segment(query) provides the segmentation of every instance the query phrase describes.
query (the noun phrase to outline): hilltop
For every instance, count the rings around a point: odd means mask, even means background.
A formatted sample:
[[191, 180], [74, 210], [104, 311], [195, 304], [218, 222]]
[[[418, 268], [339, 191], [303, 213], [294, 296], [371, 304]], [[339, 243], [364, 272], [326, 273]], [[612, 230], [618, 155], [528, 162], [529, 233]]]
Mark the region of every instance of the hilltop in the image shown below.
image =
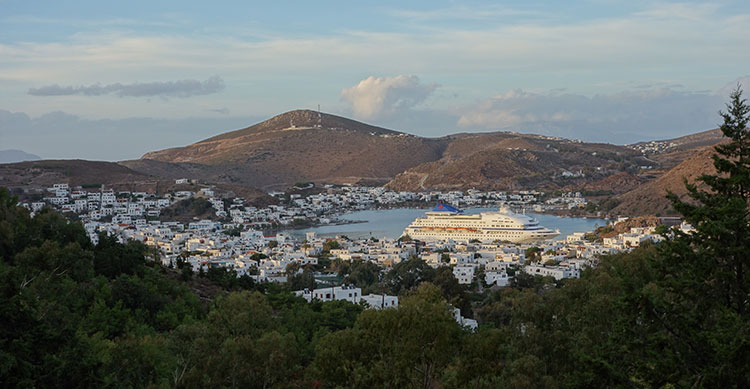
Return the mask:
[[353, 183], [363, 179], [386, 181], [408, 168], [425, 162], [439, 159], [445, 146], [445, 141], [418, 137], [369, 125], [333, 115], [306, 110], [299, 110], [285, 113], [247, 128], [219, 135], [188, 146], [147, 153], [140, 160], [121, 163], [140, 172], [158, 170], [160, 175], [174, 176], [174, 172], [187, 169], [199, 178], [212, 177], [222, 182], [228, 182], [257, 187], [288, 187], [299, 181], [319, 181], [345, 183]]

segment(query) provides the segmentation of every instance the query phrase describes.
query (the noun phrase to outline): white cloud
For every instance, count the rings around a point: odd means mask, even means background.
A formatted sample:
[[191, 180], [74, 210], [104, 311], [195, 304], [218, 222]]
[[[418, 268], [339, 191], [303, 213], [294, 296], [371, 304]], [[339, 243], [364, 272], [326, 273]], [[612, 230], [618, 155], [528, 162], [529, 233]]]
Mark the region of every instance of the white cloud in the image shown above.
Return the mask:
[[195, 96], [217, 93], [225, 89], [224, 81], [218, 76], [214, 76], [204, 81], [190, 79], [175, 81], [123, 84], [119, 83], [104, 85], [97, 84], [86, 86], [60, 86], [56, 84], [29, 89], [28, 94], [35, 96], [69, 96], [74, 95], [99, 96], [113, 93], [120, 97], [152, 97], [152, 96], [185, 98]]
[[748, 76], [740, 77], [732, 82], [728, 83], [717, 91], [716, 94], [721, 97], [728, 102], [729, 94], [734, 91], [738, 86], [743, 90], [743, 97], [750, 100], [750, 75]]
[[413, 108], [423, 102], [438, 86], [437, 84], [421, 84], [419, 78], [413, 75], [399, 75], [394, 77], [377, 77], [371, 76], [361, 81], [355, 86], [343, 89], [341, 93], [342, 98], [351, 104], [356, 118], [366, 120], [387, 118]]

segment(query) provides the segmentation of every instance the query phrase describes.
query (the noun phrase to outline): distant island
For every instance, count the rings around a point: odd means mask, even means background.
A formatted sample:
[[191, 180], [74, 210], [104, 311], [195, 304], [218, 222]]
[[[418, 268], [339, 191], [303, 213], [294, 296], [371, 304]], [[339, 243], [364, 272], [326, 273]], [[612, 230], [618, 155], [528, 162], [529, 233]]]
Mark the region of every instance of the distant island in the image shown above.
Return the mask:
[[0, 163], [11, 163], [28, 161], [32, 161], [41, 160], [42, 158], [37, 155], [28, 153], [21, 150], [13, 149], [9, 149], [5, 150], [0, 150]]

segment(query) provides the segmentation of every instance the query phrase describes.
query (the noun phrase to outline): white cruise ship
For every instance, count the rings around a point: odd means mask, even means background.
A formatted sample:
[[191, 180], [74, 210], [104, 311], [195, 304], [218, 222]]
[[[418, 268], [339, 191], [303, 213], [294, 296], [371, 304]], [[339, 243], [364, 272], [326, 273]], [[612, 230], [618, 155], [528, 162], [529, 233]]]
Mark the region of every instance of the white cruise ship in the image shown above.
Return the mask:
[[437, 204], [433, 210], [426, 212], [426, 217], [419, 217], [404, 230], [404, 235], [408, 235], [413, 239], [427, 241], [447, 240], [462, 241], [478, 240], [482, 242], [507, 241], [517, 243], [529, 243], [543, 241], [559, 235], [559, 231], [554, 231], [540, 225], [537, 220], [527, 216], [513, 213], [504, 207], [495, 212], [484, 212], [472, 215], [464, 215], [462, 211], [446, 204]]

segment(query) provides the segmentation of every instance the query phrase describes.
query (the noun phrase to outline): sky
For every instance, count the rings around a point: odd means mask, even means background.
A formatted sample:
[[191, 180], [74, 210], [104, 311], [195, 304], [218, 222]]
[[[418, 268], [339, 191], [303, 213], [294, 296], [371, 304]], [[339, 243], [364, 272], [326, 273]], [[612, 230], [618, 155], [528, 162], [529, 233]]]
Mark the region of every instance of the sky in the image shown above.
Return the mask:
[[237, 1], [207, 2], [167, 1], [33, 1], [0, 0], [0, 149], [19, 149], [48, 158], [76, 158], [114, 161], [139, 158], [145, 152], [189, 144], [220, 133], [245, 127], [293, 109], [314, 109], [417, 135], [436, 137], [458, 132], [514, 131], [620, 144], [675, 137], [718, 127], [719, 112], [735, 87], [750, 88], [750, 3], [743, 1], [696, 2], [587, 0], [583, 1], [323, 1], [271, 2]]

